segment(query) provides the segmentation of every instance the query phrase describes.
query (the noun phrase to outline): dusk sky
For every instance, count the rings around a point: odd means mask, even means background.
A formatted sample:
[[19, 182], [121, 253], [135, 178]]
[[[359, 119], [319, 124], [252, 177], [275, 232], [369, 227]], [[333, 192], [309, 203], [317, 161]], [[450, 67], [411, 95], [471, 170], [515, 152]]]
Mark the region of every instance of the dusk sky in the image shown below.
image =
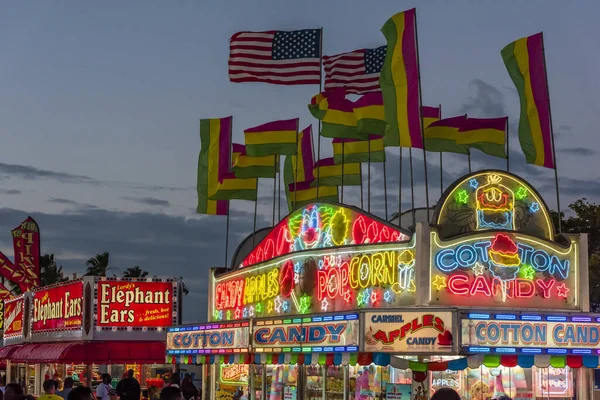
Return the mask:
[[[525, 165], [517, 134], [519, 100], [500, 56], [500, 49], [515, 39], [542, 31], [544, 35], [563, 212], [572, 201], [582, 197], [597, 202], [600, 190], [598, 119], [600, 112], [600, 54], [598, 50], [600, 2], [594, 1], [418, 1], [243, 1], [175, 2], [130, 0], [125, 2], [12, 2], [0, 15], [1, 80], [0, 101], [0, 250], [12, 260], [13, 252], [10, 231], [30, 214], [40, 223], [43, 253], [52, 253], [68, 274], [85, 272], [85, 260], [105, 250], [111, 253], [111, 264], [121, 271], [137, 264], [155, 276], [184, 276], [192, 293], [184, 300], [184, 319], [188, 322], [205, 320], [208, 267], [224, 265], [225, 218], [195, 214], [197, 157], [200, 149], [198, 119], [233, 115], [234, 141], [243, 143], [242, 129], [273, 120], [300, 117], [302, 127], [315, 123], [306, 106], [319, 87], [229, 83], [227, 70], [229, 37], [239, 30], [288, 30], [324, 27], [323, 52], [327, 55], [386, 44], [380, 28], [391, 15], [416, 6], [424, 105], [442, 105], [444, 117], [467, 113], [470, 117], [510, 117], [511, 170], [529, 180], [542, 193], [551, 209], [556, 209], [553, 171]], [[232, 214], [229, 255], [252, 229], [253, 202], [234, 201]], [[390, 213], [398, 210], [398, 149], [388, 150], [388, 195]], [[272, 181], [261, 182], [258, 227], [271, 224]], [[445, 186], [467, 170], [465, 156], [447, 155], [443, 164]], [[435, 203], [440, 195], [438, 154], [429, 153], [430, 203]], [[417, 206], [424, 206], [422, 151], [414, 150]], [[381, 168], [373, 168], [373, 207], [381, 217], [383, 197]], [[473, 168], [505, 167], [505, 161], [474, 153]], [[347, 203], [358, 204], [357, 190], [346, 190]], [[330, 140], [322, 139], [323, 157], [331, 154]], [[408, 207], [410, 188], [406, 185], [401, 199]]]

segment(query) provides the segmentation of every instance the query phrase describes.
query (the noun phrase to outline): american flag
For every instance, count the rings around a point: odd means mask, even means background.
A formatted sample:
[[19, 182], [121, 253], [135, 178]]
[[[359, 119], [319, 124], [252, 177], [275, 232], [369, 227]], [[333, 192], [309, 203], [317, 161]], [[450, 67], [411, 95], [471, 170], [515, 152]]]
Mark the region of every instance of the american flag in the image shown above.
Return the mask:
[[263, 82], [282, 85], [320, 84], [321, 79], [320, 67], [321, 47], [321, 29], [310, 29], [309, 30], [287, 31], [239, 32], [233, 35], [230, 41], [229, 74], [230, 82]]
[[323, 57], [323, 62], [326, 74], [325, 79], [325, 90], [331, 90], [337, 88], [345, 88], [347, 93], [362, 94], [380, 89], [379, 81], [380, 73], [386, 57], [386, 46], [382, 46], [374, 49], [362, 49], [336, 55]]

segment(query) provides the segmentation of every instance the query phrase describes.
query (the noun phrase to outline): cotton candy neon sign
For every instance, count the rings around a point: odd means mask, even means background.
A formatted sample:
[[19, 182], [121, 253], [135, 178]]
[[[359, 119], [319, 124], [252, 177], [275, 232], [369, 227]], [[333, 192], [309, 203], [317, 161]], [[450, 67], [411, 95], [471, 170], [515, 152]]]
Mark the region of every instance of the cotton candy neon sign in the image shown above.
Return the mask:
[[564, 309], [574, 309], [578, 307], [577, 288], [578, 282], [576, 278], [578, 261], [579, 245], [575, 237], [568, 248], [517, 233], [487, 233], [471, 236], [465, 239], [444, 242], [439, 237], [438, 231], [433, 229], [431, 235], [431, 304], [466, 306], [476, 303], [483, 306], [522, 307], [525, 300], [529, 307]]
[[400, 242], [409, 240], [409, 234], [370, 216], [361, 213], [355, 209], [338, 205], [322, 203], [312, 204], [295, 211], [274, 227], [270, 232], [241, 263], [241, 267], [246, 267], [297, 251], [301, 250], [331, 248], [344, 245]]

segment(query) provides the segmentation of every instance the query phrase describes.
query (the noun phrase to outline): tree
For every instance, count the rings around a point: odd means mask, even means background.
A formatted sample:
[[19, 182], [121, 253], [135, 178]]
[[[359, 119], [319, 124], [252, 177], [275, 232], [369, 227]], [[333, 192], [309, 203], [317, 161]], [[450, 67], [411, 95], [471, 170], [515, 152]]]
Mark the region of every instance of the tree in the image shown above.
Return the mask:
[[138, 266], [134, 266], [134, 267], [129, 268], [124, 272], [123, 277], [126, 278], [143, 278], [147, 277], [149, 273], [148, 272], [143, 270]]
[[50, 285], [61, 282], [68, 281], [68, 277], [65, 277], [62, 270], [62, 266], [59, 267], [56, 263], [54, 259], [54, 254], [46, 254], [40, 258], [40, 274], [41, 286], [45, 286]]
[[[569, 205], [569, 208], [576, 214], [565, 219], [563, 213], [561, 213], [562, 229], [565, 233], [588, 233], [588, 254], [589, 282], [582, 282], [582, 284], [589, 284], [590, 306], [591, 310], [595, 312], [600, 311], [600, 205], [588, 202], [586, 198], [582, 198]], [[555, 211], [552, 216], [555, 223], [558, 221], [558, 215]]]
[[86, 261], [87, 270], [85, 275], [90, 276], [98, 276], [105, 277], [108, 269], [109, 269], [109, 252], [103, 252], [102, 254], [98, 254], [94, 257]]

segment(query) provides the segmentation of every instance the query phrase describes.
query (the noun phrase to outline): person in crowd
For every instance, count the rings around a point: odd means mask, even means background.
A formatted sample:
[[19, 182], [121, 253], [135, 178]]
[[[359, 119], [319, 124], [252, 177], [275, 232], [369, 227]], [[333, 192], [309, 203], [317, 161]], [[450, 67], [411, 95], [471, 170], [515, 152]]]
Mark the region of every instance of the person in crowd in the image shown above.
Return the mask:
[[177, 371], [171, 374], [170, 383], [166, 386], [168, 387], [172, 387], [180, 388], [180, 375], [179, 371]]
[[134, 371], [131, 369], [127, 371], [126, 378], [123, 379], [117, 384], [116, 391], [121, 400], [139, 400], [141, 392], [140, 384], [134, 376]]
[[183, 400], [183, 396], [181, 391], [179, 387], [173, 385], [163, 388], [160, 394], [160, 400]]
[[11, 383], [6, 386], [4, 394], [4, 399], [7, 400], [16, 400], [24, 395], [24, 391], [22, 387], [22, 386], [17, 383]]
[[[66, 399], [67, 400], [94, 400], [94, 396], [92, 390], [88, 387], [83, 386], [79, 386], [71, 390], [68, 395]], [[67, 380], [65, 380], [65, 387], [67, 383]]]
[[111, 400], [111, 394], [114, 393], [114, 389], [112, 388], [111, 383], [112, 379], [110, 374], [104, 373], [102, 376], [102, 382], [97, 386], [96, 391], [96, 396], [97, 400]]
[[194, 384], [193, 385], [193, 380], [191, 375], [188, 373], [186, 373], [183, 380], [181, 384], [181, 389], [185, 400], [195, 399], [198, 395], [198, 390]]
[[53, 379], [49, 379], [44, 381], [43, 386], [44, 394], [37, 399], [42, 400], [62, 400], [61, 396], [56, 395], [57, 385], [57, 381]]
[[62, 391], [63, 389], [63, 384], [64, 384], [62, 379], [61, 378], [57, 378], [55, 379], [56, 383], [56, 391]]
[[57, 392], [56, 394], [61, 397], [65, 400], [67, 400], [69, 393], [72, 391], [74, 383], [73, 379], [71, 377], [67, 377], [69, 378], [66, 378], [63, 385], [63, 389]]
[[6, 385], [6, 376], [2, 376], [0, 379], [0, 391], [3, 395], [4, 394]]
[[489, 387], [486, 383], [481, 381], [478, 381], [472, 385], [469, 389], [470, 395], [470, 400], [485, 400], [489, 398]]
[[149, 399], [152, 400], [159, 400], [160, 398], [160, 391], [158, 387], [153, 385], [148, 388]]
[[436, 390], [435, 392], [431, 398], [431, 400], [461, 400], [461, 398], [459, 394], [454, 390], [450, 388], [446, 387]]
[[142, 391], [142, 400], [149, 400], [149, 391], [146, 389]]

